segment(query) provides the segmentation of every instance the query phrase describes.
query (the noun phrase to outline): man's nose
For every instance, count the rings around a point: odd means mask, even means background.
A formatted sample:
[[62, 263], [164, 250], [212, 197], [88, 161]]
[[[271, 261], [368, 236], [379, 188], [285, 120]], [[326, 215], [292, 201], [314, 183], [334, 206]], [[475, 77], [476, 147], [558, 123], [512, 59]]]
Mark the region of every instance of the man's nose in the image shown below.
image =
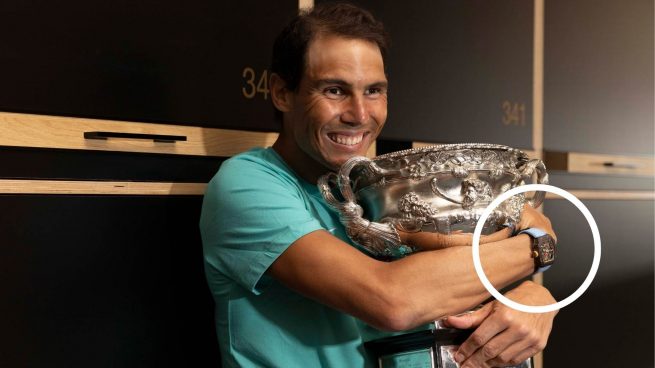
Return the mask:
[[365, 100], [364, 96], [352, 96], [349, 100], [347, 108], [343, 115], [343, 122], [351, 124], [363, 124], [369, 120], [369, 112], [366, 100]]

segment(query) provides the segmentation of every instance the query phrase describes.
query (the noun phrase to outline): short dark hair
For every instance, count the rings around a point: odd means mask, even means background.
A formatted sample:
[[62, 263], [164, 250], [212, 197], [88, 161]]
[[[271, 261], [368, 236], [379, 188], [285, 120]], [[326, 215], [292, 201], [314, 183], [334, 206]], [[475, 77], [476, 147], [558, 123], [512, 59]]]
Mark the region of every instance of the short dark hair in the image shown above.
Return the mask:
[[288, 89], [296, 91], [305, 69], [305, 57], [309, 43], [319, 35], [334, 35], [348, 38], [365, 40], [376, 44], [379, 48], [385, 62], [389, 40], [382, 23], [378, 20], [368, 11], [351, 4], [340, 2], [327, 2], [316, 6], [311, 9], [302, 11], [295, 17], [289, 23], [276, 38], [273, 49], [271, 72], [278, 74], [286, 83]]

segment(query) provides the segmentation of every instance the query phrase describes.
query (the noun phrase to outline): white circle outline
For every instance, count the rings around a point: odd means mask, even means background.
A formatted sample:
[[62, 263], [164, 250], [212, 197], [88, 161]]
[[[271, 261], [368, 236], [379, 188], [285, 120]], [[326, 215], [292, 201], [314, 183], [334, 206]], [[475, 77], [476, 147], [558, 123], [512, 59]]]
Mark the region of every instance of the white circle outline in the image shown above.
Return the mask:
[[[480, 218], [477, 222], [472, 241], [472, 247], [473, 259], [475, 270], [480, 280], [487, 290], [499, 301], [509, 307], [523, 312], [532, 313], [543, 313], [550, 312], [561, 309], [570, 304], [580, 297], [588, 289], [596, 274], [599, 266], [601, 253], [601, 244], [599, 232], [597, 225], [593, 217], [587, 208], [577, 197], [565, 190], [555, 186], [543, 184], [528, 184], [513, 188], [502, 194], [492, 201], [482, 213]], [[569, 296], [561, 301], [549, 305], [533, 306], [528, 306], [511, 300], [503, 295], [495, 289], [484, 273], [481, 263], [479, 252], [479, 243], [483, 226], [493, 210], [504, 201], [517, 194], [523, 193], [528, 191], [543, 191], [556, 194], [568, 200], [576, 206], [582, 213], [585, 217], [591, 228], [594, 242], [594, 255], [591, 268], [586, 278], [580, 287]]]

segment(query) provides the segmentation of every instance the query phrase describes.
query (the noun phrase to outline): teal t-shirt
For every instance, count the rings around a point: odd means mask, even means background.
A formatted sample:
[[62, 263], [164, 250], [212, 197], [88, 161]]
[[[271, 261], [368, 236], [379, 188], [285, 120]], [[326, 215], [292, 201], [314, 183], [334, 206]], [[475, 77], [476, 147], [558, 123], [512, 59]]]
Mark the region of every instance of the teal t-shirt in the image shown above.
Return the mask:
[[363, 341], [380, 333], [355, 318], [309, 299], [285, 287], [264, 273], [274, 260], [299, 238], [313, 231], [324, 229], [352, 245], [335, 212], [324, 202], [316, 185], [306, 182], [295, 174], [272, 148], [258, 148], [238, 155], [224, 162], [216, 176], [209, 183], [203, 203], [200, 225], [203, 244], [206, 277], [216, 304], [215, 321], [224, 367], [303, 367], [363, 367], [372, 366], [363, 348]]

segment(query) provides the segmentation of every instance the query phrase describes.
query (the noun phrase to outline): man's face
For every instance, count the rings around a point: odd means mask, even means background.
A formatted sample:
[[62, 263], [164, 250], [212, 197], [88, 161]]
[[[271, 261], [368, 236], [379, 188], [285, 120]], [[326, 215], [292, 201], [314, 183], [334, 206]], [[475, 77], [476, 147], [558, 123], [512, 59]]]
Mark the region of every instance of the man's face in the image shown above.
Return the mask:
[[356, 155], [364, 156], [384, 125], [387, 115], [387, 84], [382, 57], [379, 49], [376, 44], [362, 40], [341, 38], [337, 36], [318, 37], [310, 43], [306, 56], [306, 67], [297, 91], [293, 96], [293, 107], [289, 114], [285, 129], [289, 128], [291, 133], [302, 154], [309, 156], [314, 161], [329, 169], [336, 170], [347, 160]]

